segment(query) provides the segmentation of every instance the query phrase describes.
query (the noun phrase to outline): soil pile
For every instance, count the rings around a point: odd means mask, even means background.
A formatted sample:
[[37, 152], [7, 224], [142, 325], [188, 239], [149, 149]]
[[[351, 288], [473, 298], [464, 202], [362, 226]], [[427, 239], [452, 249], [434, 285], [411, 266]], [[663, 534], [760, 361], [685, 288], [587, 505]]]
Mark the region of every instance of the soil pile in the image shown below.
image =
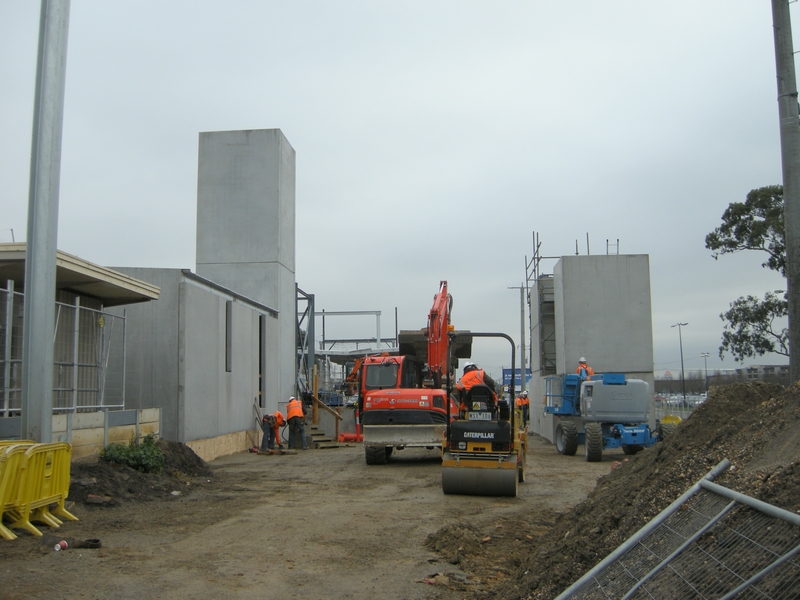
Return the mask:
[[75, 502], [106, 506], [114, 506], [121, 502], [133, 501], [162, 500], [173, 496], [175, 491], [185, 495], [191, 492], [192, 481], [197, 478], [210, 478], [212, 474], [211, 468], [186, 445], [159, 439], [158, 446], [165, 458], [163, 470], [160, 474], [142, 473], [124, 465], [103, 461], [96, 457], [78, 460], [71, 464], [71, 484], [68, 498]]
[[627, 458], [607, 475], [599, 479], [596, 489], [571, 512], [560, 515], [551, 529], [536, 538], [530, 551], [520, 548], [524, 555], [507, 556], [509, 563], [520, 565], [515, 571], [492, 586], [475, 586], [472, 596], [511, 599], [548, 599], [556, 596], [660, 512], [724, 458], [731, 460], [732, 468], [716, 479], [717, 483], [794, 512], [800, 511], [800, 383], [785, 389], [781, 386], [753, 382], [713, 388], [707, 400], [665, 440], [633, 457]]

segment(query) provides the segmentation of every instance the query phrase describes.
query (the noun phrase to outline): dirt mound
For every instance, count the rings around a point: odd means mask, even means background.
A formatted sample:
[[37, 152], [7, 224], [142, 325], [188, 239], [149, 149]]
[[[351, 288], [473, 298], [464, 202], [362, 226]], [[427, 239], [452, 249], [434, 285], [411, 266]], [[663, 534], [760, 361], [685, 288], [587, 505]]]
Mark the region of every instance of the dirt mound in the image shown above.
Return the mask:
[[425, 547], [442, 555], [452, 564], [459, 564], [465, 555], [474, 557], [482, 552], [481, 543], [482, 533], [477, 527], [468, 523], [453, 523], [428, 536], [426, 540]]
[[[159, 439], [158, 445], [164, 456], [165, 461], [162, 473], [158, 474], [142, 473], [124, 465], [106, 462], [95, 457], [74, 461], [71, 466], [71, 482], [69, 496], [71, 501], [101, 506], [114, 506], [121, 502], [163, 499], [173, 496], [175, 491], [183, 495], [191, 492], [191, 479], [199, 477], [208, 478], [213, 475], [209, 466], [186, 445]], [[111, 500], [102, 500], [107, 497]]]
[[747, 383], [713, 388], [707, 401], [666, 440], [624, 461], [607, 475], [599, 479], [596, 489], [572, 511], [559, 516], [553, 528], [536, 539], [530, 551], [520, 557], [517, 570], [495, 586], [474, 591], [473, 597], [494, 597], [512, 600], [553, 598], [659, 513], [725, 457], [734, 467], [716, 479], [718, 483], [794, 512], [800, 509], [800, 384], [786, 389], [774, 384]]
[[165, 457], [164, 472], [174, 476], [177, 473], [192, 477], [207, 477], [211, 475], [212, 471], [206, 462], [202, 459], [189, 447], [184, 444], [162, 440], [158, 440], [158, 446]]

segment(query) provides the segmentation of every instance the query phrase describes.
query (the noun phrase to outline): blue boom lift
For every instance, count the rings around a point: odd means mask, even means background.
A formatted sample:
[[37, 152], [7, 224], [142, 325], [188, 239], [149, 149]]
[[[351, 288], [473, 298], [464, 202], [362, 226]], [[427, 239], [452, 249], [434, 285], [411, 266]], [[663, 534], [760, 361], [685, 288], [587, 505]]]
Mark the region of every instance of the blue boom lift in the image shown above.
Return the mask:
[[587, 461], [596, 462], [601, 460], [603, 450], [621, 447], [626, 454], [635, 454], [644, 448], [652, 445], [665, 436], [676, 426], [672, 423], [659, 424], [654, 432], [648, 426], [649, 399], [649, 385], [645, 381], [627, 378], [621, 373], [606, 373], [587, 378], [577, 374], [570, 374], [546, 378], [546, 401], [545, 412], [554, 415], [558, 420], [555, 435], [556, 449], [563, 455], [574, 455], [579, 444], [584, 444]]

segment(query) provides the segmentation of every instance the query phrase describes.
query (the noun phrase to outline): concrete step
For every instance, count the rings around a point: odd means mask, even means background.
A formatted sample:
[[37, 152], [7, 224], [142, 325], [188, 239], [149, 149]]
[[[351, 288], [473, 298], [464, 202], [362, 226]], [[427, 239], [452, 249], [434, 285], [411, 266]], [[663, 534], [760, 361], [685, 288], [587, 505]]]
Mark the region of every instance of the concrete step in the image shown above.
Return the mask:
[[339, 448], [339, 443], [317, 427], [316, 426], [306, 427], [306, 437], [310, 448], [319, 449]]
[[325, 442], [315, 443], [314, 446], [315, 449], [325, 449], [338, 448], [343, 445], [337, 442], [329, 441], [331, 442]]

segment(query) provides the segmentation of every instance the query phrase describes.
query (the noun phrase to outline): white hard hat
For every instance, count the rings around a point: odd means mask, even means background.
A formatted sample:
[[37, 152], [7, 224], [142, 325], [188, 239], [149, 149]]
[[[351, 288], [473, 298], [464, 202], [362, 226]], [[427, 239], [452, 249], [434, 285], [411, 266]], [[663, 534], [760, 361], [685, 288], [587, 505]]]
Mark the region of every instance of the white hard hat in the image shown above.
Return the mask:
[[586, 359], [583, 357], [582, 356], [579, 360], [579, 362], [584, 363], [586, 362]]
[[294, 396], [290, 396], [289, 400], [290, 402], [296, 399]]
[[464, 367], [464, 373], [465, 373], [470, 370], [477, 369], [477, 365], [474, 364], [476, 363], [468, 362]]

